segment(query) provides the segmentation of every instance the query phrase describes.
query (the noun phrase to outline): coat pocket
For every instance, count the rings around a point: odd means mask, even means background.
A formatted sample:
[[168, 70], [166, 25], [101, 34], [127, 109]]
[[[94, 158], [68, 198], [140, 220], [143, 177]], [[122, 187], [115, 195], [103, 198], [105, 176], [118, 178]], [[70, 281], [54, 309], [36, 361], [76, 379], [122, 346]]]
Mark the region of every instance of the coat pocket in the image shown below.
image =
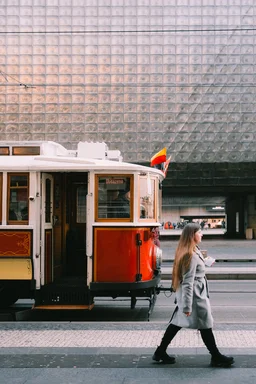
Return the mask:
[[203, 293], [205, 289], [205, 285], [203, 280], [199, 279], [201, 280], [197, 279], [199, 280], [196, 280], [194, 290], [195, 288], [195, 291], [196, 295], [201, 296]]
[[204, 290], [205, 290], [205, 286], [203, 281], [200, 281], [200, 287], [201, 285], [200, 290], [200, 291], [201, 296]]

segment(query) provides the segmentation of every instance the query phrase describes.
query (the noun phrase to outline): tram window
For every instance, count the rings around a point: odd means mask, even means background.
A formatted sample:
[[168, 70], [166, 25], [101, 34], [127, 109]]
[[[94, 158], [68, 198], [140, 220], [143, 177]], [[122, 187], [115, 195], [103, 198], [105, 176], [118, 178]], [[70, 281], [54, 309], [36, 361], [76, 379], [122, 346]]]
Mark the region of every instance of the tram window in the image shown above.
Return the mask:
[[32, 155], [30, 156], [36, 155], [40, 155], [40, 147], [36, 146], [37, 147], [32, 147], [28, 146], [22, 147], [23, 146], [19, 147], [13, 147], [12, 150], [12, 155], [27, 155], [25, 156]]
[[150, 178], [146, 176], [141, 176], [140, 179], [139, 197], [140, 201], [140, 219], [152, 219], [156, 220], [156, 183], [155, 179]]
[[8, 220], [7, 221], [9, 225], [14, 221], [22, 221], [22, 224], [27, 224], [28, 220], [28, 174], [8, 174], [8, 207], [7, 216]]
[[76, 222], [79, 223], [86, 223], [86, 201], [87, 187], [83, 185], [77, 187], [77, 194], [76, 198], [77, 202], [76, 207]]
[[97, 201], [96, 208], [96, 220], [102, 219], [103, 220], [115, 219], [120, 220], [127, 219], [131, 220], [131, 216], [132, 208], [130, 202], [132, 201], [131, 196], [132, 191], [131, 188], [131, 176], [123, 177], [125, 176], [119, 176], [105, 175], [103, 176], [98, 176], [96, 180]]
[[45, 223], [51, 223], [52, 212], [51, 211], [52, 206], [51, 199], [51, 181], [50, 179], [46, 179], [45, 186]]
[[9, 147], [0, 147], [0, 155], [9, 155], [9, 154], [10, 150], [9, 152]]

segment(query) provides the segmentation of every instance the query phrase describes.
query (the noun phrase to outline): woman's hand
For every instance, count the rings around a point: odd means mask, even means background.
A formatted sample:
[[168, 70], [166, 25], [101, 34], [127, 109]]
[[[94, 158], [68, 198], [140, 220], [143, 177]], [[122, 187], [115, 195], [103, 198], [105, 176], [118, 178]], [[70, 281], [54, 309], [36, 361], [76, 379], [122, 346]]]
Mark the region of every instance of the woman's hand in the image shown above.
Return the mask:
[[184, 313], [187, 317], [191, 315], [191, 312], [186, 312]]

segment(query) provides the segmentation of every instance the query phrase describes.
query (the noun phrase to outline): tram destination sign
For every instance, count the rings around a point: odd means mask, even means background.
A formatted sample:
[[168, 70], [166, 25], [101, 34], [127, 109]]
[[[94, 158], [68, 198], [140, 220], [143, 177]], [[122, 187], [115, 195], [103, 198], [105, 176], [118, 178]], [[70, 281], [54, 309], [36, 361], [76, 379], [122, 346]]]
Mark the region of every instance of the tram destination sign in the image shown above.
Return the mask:
[[106, 184], [111, 185], [115, 185], [124, 184], [125, 182], [125, 180], [123, 179], [119, 179], [107, 178], [106, 180]]

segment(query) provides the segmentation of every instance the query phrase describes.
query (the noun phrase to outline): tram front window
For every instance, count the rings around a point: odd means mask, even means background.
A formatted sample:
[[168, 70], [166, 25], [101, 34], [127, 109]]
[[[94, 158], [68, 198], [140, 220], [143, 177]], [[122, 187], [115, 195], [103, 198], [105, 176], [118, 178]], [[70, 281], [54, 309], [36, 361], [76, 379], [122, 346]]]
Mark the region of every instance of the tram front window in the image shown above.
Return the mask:
[[131, 195], [132, 191], [130, 190], [131, 182], [131, 177], [115, 176], [107, 175], [109, 176], [99, 176], [97, 179], [97, 187], [98, 193], [96, 219], [127, 219], [131, 220], [131, 214], [132, 210], [131, 205]]
[[139, 197], [140, 201], [140, 219], [156, 219], [155, 194], [156, 196], [156, 184], [155, 179], [153, 179], [147, 176], [141, 176], [140, 179]]

